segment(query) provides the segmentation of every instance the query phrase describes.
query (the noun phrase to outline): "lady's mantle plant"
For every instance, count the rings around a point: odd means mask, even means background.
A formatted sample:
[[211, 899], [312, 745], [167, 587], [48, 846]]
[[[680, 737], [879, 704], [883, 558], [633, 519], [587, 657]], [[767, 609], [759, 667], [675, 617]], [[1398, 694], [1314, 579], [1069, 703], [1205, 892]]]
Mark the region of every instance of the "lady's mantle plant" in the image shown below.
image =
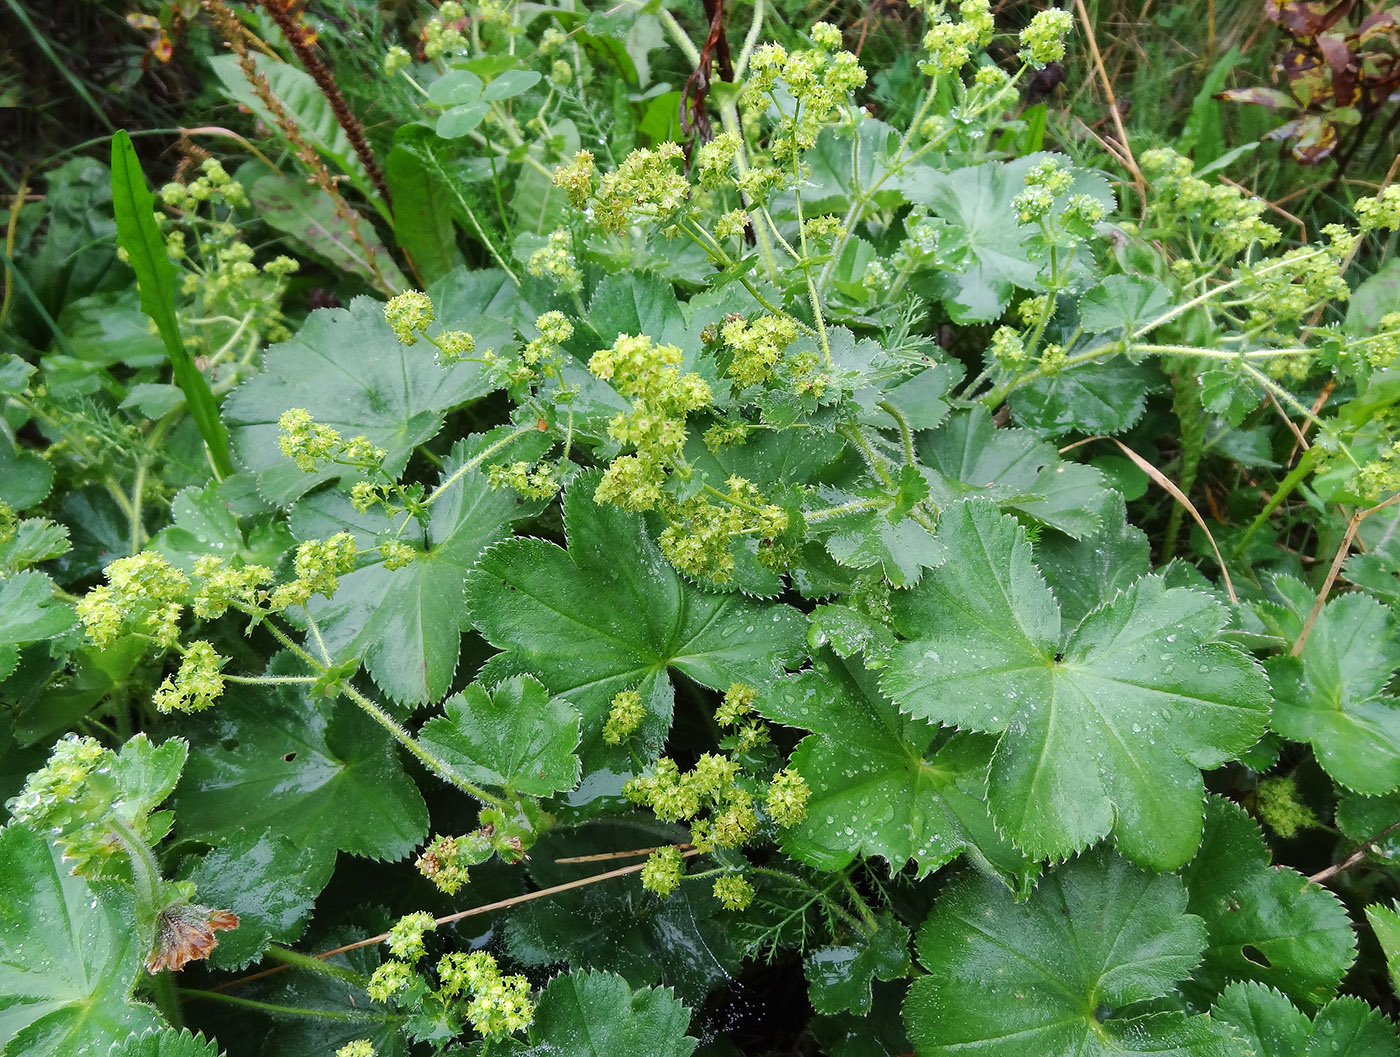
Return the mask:
[[[565, 11], [443, 3], [416, 57], [394, 49], [385, 72], [420, 93], [422, 125], [400, 132], [402, 170], [459, 201], [458, 221], [493, 267], [443, 267], [428, 288], [312, 313], [222, 404], [237, 473], [180, 491], [169, 524], [112, 561], [73, 607], [90, 642], [125, 662], [109, 682], [141, 697], [142, 734], [85, 714], [10, 804], [0, 885], [0, 981], [13, 1053], [97, 1051], [184, 1016], [218, 1034], [217, 1001], [272, 1017], [265, 1053], [688, 1054], [715, 1028], [705, 1005], [757, 962], [802, 967], [816, 1042], [831, 1054], [890, 1053], [1395, 1053], [1395, 1032], [1375, 1002], [1337, 993], [1359, 958], [1349, 905], [1275, 857], [1266, 837], [1320, 831], [1329, 812], [1350, 841], [1374, 840], [1375, 877], [1342, 883], [1388, 960], [1398, 953], [1389, 867], [1400, 741], [1387, 689], [1400, 661], [1394, 613], [1400, 317], [1347, 277], [1354, 256], [1400, 227], [1400, 188], [1383, 189], [1315, 243], [1288, 244], [1259, 201], [1209, 180], [1167, 148], [1141, 153], [1148, 191], [1129, 219], [1111, 178], [1040, 149], [1008, 115], [1027, 72], [1063, 57], [1069, 11], [1045, 9], [1007, 39], [985, 0], [924, 5], [920, 97], [907, 127], [889, 127], [860, 104], [868, 75], [837, 27], [819, 22], [800, 45], [759, 44], [765, 8], [707, 96], [718, 126], [687, 141], [621, 142], [598, 122], [589, 48], [607, 33]], [[1221, 455], [1302, 453], [1269, 497], [1176, 562], [1174, 515], [1155, 564], [1126, 511], [1135, 471], [1096, 456], [1146, 448], [1175, 416], [1180, 441], [1172, 474], [1187, 483]], [[21, 545], [49, 522], [10, 519], [0, 553], [12, 658], [79, 648], [66, 598]], [[1330, 553], [1370, 527], [1347, 591], [1259, 543], [1295, 494], [1307, 496]], [[167, 972], [199, 959], [233, 972], [264, 959], [287, 970], [179, 990]], [[481, 158], [519, 178], [494, 184], [501, 224], [483, 218], [462, 174]], [[638, 15], [698, 67], [707, 61], [666, 11]], [[35, 984], [57, 961], [84, 969], [56, 1000]], [[16, 370], [15, 407], [41, 399]], [[362, 871], [350, 857], [416, 865]]]

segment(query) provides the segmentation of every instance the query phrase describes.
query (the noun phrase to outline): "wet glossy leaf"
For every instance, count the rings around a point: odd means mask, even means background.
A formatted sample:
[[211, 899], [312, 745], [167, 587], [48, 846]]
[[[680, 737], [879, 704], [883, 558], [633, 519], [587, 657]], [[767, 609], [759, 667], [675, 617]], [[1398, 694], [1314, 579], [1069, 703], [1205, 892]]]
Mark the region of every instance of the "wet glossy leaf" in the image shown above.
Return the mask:
[[314, 901], [329, 880], [333, 859], [321, 854], [315, 845], [300, 844], [283, 834], [242, 829], [236, 831], [202, 858], [188, 877], [196, 886], [196, 896], [202, 904], [230, 910], [240, 918], [237, 928], [220, 935], [218, 944], [208, 961], [217, 969], [238, 969], [258, 959], [271, 942], [290, 943], [298, 939], [310, 917]]
[[1092, 610], [1109, 600], [1151, 570], [1150, 545], [1146, 534], [1128, 521], [1127, 511], [1122, 498], [1114, 495], [1104, 509], [1104, 529], [1097, 534], [1081, 541], [1062, 535], [1044, 534], [1035, 542], [1035, 560], [1060, 606], [1062, 619], [1066, 624], [1077, 624]]
[[580, 714], [565, 700], [551, 695], [538, 680], [528, 676], [511, 678], [489, 690], [476, 682], [445, 702], [446, 715], [430, 720], [421, 731], [420, 740], [473, 782], [518, 793], [542, 796], [573, 788], [580, 778], [580, 762], [574, 751], [579, 741]]
[[817, 1013], [832, 1014], [847, 1010], [863, 1015], [870, 1012], [872, 1000], [871, 983], [876, 978], [887, 981], [906, 975], [910, 966], [908, 929], [887, 913], [879, 915], [874, 923], [867, 923], [868, 931], [856, 933], [845, 943], [823, 947], [812, 952], [803, 960], [810, 1001]]
[[[303, 686], [231, 687], [216, 709], [189, 726], [195, 750], [175, 798], [181, 836], [220, 845], [235, 830], [280, 833], [313, 852], [318, 865], [333, 861], [337, 850], [379, 859], [402, 859], [425, 837], [428, 821], [422, 796], [402, 769], [395, 744], [384, 731], [347, 699], [310, 698]], [[282, 654], [270, 665], [269, 674], [300, 673], [299, 664]]]
[[1400, 1053], [1400, 1042], [1390, 1021], [1383, 1014], [1350, 995], [1332, 1000], [1311, 1020], [1284, 996], [1262, 984], [1241, 982], [1231, 984], [1212, 1007], [1211, 1016], [1229, 1028], [1256, 1057], [1394, 1057]]
[[1032, 381], [1012, 392], [1009, 402], [1013, 415], [1019, 424], [1053, 436], [1074, 432], [1089, 434], [1116, 434], [1128, 429], [1142, 417], [1147, 393], [1158, 385], [1161, 377], [1150, 364], [1133, 364], [1119, 357], [1105, 362], [1083, 364]]
[[132, 897], [120, 888], [104, 887], [100, 892], [70, 872], [42, 837], [13, 822], [0, 831], [0, 1048], [3, 1057], [105, 1057], [110, 1046], [133, 1033], [163, 1025], [153, 1008], [129, 999], [146, 954], [133, 923]]
[[[309, 604], [329, 651], [340, 662], [359, 656], [379, 688], [399, 702], [417, 705], [438, 699], [448, 690], [457, 667], [462, 633], [473, 623], [464, 601], [464, 579], [482, 550], [508, 535], [512, 521], [538, 512], [543, 503], [523, 500], [510, 489], [491, 489], [484, 468], [462, 472], [470, 458], [499, 438], [490, 435], [459, 442], [444, 463], [440, 480], [450, 483], [433, 503], [426, 529], [409, 523], [400, 538], [415, 549], [415, 558], [406, 566], [390, 570], [380, 561], [371, 561], [343, 577], [333, 598], [318, 597]], [[359, 514], [342, 491], [326, 490], [307, 497], [292, 510], [291, 524], [298, 538], [323, 539], [343, 529], [353, 532], [362, 550], [375, 547], [376, 533], [389, 532], [391, 522], [378, 512]], [[533, 462], [547, 445], [526, 437], [528, 447], [515, 446], [493, 457], [509, 462], [519, 457]], [[394, 529], [405, 523], [403, 515], [392, 520]]]
[[[536, 676], [551, 692], [565, 696], [582, 713], [585, 768], [597, 767], [601, 729], [615, 693], [637, 689], [650, 713], [636, 737], [654, 753], [670, 724], [673, 692], [667, 669], [672, 666], [702, 685], [724, 689], [734, 681], [760, 682], [805, 654], [805, 619], [791, 606], [757, 604], [741, 597], [706, 594], [684, 581], [663, 557], [640, 517], [592, 502], [598, 476], [588, 473], [572, 483], [563, 501], [569, 549], [540, 540], [512, 539], [487, 551], [467, 578], [467, 599], [484, 637], [508, 652], [490, 661], [479, 678], [489, 682], [525, 672]], [[630, 761], [630, 755], [614, 749], [610, 758]]]
[[[982, 836], [992, 836], [985, 801], [981, 798], [992, 742], [972, 735], [940, 740], [937, 727], [901, 714], [878, 690], [872, 677], [853, 665], [821, 660], [812, 670], [784, 679], [759, 698], [756, 707], [766, 718], [813, 732], [793, 752], [790, 764], [804, 776], [811, 791], [806, 820], [782, 832], [782, 848], [793, 857], [825, 870], [843, 869], [859, 855], [884, 857], [896, 871], [913, 858], [921, 877], [952, 859]], [[1002, 842], [996, 841], [988, 850], [995, 856]]]
[[77, 619], [74, 610], [55, 596], [55, 584], [44, 574], [30, 569], [0, 580], [0, 678], [7, 674], [17, 658], [17, 647], [50, 639], [73, 626]]
[[1392, 611], [1380, 603], [1357, 593], [1330, 600], [1320, 612], [1300, 656], [1274, 656], [1266, 663], [1276, 692], [1272, 729], [1291, 740], [1311, 742], [1321, 764], [1333, 778], [1347, 788], [1372, 796], [1400, 787], [1400, 702], [1385, 692], [1391, 676], [1400, 665], [1400, 637]]
[[[386, 450], [389, 472], [400, 471], [414, 446], [438, 433], [444, 412], [483, 395], [491, 387], [474, 364], [464, 362], [442, 368], [421, 342], [411, 349], [400, 344], [383, 318], [383, 304], [361, 296], [347, 308], [314, 311], [294, 339], [267, 349], [262, 371], [227, 397], [223, 412], [239, 462], [258, 476], [259, 488], [268, 499], [284, 504], [324, 481], [342, 477], [346, 468], [330, 465], [306, 474], [279, 451], [277, 422], [282, 413], [292, 407], [306, 408], [317, 422], [337, 429], [345, 439], [362, 435]], [[444, 315], [444, 325], [455, 325]]]
[[1386, 959], [1387, 970], [1393, 990], [1400, 994], [1400, 913], [1394, 905], [1390, 907], [1377, 904], [1366, 908], [1366, 917]]
[[193, 1035], [187, 1030], [178, 1031], [167, 1028], [159, 1031], [148, 1031], [140, 1035], [133, 1035], [110, 1050], [107, 1057], [219, 1057], [222, 1052], [216, 1044], [202, 1035]]
[[1088, 332], [1100, 334], [1120, 330], [1127, 334], [1155, 319], [1168, 307], [1169, 297], [1167, 289], [1155, 280], [1139, 276], [1115, 275], [1108, 277], [1083, 295], [1078, 302], [1081, 326]]
[[1005, 511], [1019, 512], [1077, 539], [1095, 535], [1102, 526], [1113, 499], [1101, 473], [1093, 467], [1061, 460], [1055, 446], [1024, 430], [996, 428], [987, 412], [979, 406], [970, 411], [952, 416], [942, 428], [919, 439], [918, 451], [929, 478], [932, 497], [940, 508], [972, 495], [988, 498]]
[[1188, 908], [1205, 921], [1209, 935], [1203, 963], [1192, 976], [1190, 993], [1214, 996], [1230, 981], [1253, 980], [1275, 987], [1298, 1002], [1314, 1008], [1332, 997], [1355, 958], [1356, 944], [1348, 914], [1335, 896], [1290, 868], [1272, 865], [1270, 853], [1257, 824], [1237, 805], [1213, 796], [1207, 803], [1205, 835], [1197, 856], [1182, 874], [1189, 892]]
[[1022, 527], [987, 502], [957, 504], [944, 512], [939, 534], [949, 548], [949, 560], [893, 600], [895, 630], [910, 640], [897, 646], [880, 686], [909, 714], [966, 729], [1002, 733], [990, 770], [988, 796], [998, 826], [1033, 857], [1069, 855], [1111, 832], [1123, 853], [1145, 865], [1168, 870], [1188, 862], [1200, 841], [1203, 784], [1199, 768], [1216, 766], [1250, 747], [1264, 731], [1269, 699], [1264, 675], [1247, 655], [1214, 641], [1228, 614], [1210, 595], [1186, 588], [1169, 588], [1159, 576], [1141, 578], [1066, 634], [1058, 605], [1035, 566]]
[[1174, 1012], [1137, 1015], [1118, 1011], [1166, 995], [1196, 967], [1207, 937], [1203, 922], [1186, 911], [1186, 892], [1179, 878], [1142, 871], [1108, 849], [1099, 848], [1048, 872], [1026, 902], [1018, 902], [993, 880], [967, 873], [942, 893], [917, 937], [918, 959], [929, 973], [913, 982], [905, 1007], [906, 1026], [920, 1057], [975, 1051], [988, 1057], [1023, 1057], [1027, 1053], [1094, 1055], [1147, 1052], [1186, 1055], [1226, 1055], [1234, 1052], [1207, 1019]]
[[690, 1021], [690, 1011], [666, 988], [645, 988], [634, 991], [623, 978], [609, 973], [577, 972], [554, 977], [538, 997], [534, 1022], [529, 1029], [529, 1045], [514, 1039], [508, 1052], [524, 1057], [619, 1057], [633, 1054], [651, 1057], [689, 1057], [699, 1041], [685, 1034]]
[[17, 572], [29, 566], [58, 557], [69, 549], [68, 530], [66, 526], [41, 518], [28, 518], [18, 522], [13, 535], [9, 540], [0, 544], [0, 570], [7, 572]]

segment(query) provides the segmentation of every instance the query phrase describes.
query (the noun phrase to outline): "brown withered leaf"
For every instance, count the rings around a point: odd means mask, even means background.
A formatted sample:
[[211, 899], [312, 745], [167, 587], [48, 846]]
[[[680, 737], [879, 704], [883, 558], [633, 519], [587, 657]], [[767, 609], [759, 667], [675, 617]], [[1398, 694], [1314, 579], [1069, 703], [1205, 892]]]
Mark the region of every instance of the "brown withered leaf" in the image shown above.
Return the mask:
[[155, 948], [146, 960], [146, 969], [153, 974], [165, 969], [178, 970], [184, 967], [188, 962], [205, 959], [217, 945], [216, 931], [235, 929], [239, 923], [238, 916], [230, 911], [185, 903], [166, 907], [158, 916]]

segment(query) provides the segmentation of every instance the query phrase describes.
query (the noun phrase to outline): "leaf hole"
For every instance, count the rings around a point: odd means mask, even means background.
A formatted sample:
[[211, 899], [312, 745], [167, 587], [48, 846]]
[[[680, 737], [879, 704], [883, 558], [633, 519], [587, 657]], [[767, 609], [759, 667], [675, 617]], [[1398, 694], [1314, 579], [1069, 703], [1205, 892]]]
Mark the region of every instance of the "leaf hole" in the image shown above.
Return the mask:
[[220, 743], [222, 749], [228, 752], [232, 752], [238, 749], [239, 745], [238, 739], [230, 738], [225, 738]]
[[1252, 945], [1244, 945], [1241, 949], [1241, 954], [1247, 961], [1264, 968], [1272, 968], [1272, 964], [1269, 958], [1260, 950]]
[[289, 763], [294, 762], [297, 756], [296, 751], [286, 753], [282, 758], [284, 762]]

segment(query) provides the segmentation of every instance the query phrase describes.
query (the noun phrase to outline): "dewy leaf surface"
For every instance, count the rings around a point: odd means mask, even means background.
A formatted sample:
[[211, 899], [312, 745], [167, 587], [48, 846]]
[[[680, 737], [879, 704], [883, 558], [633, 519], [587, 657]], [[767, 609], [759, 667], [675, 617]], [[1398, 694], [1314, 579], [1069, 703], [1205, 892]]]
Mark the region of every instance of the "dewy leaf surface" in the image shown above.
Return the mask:
[[445, 702], [446, 715], [429, 720], [421, 731], [420, 740], [473, 782], [526, 794], [544, 796], [574, 787], [580, 776], [580, 762], [574, 752], [579, 740], [580, 715], [566, 700], [552, 696], [538, 680], [530, 676], [516, 676], [488, 690], [476, 682]]
[[1209, 936], [1203, 963], [1193, 975], [1189, 993], [1212, 998], [1230, 981], [1253, 980], [1278, 988], [1295, 1001], [1315, 1007], [1331, 998], [1355, 959], [1356, 945], [1347, 911], [1333, 894], [1292, 869], [1271, 864], [1270, 852], [1256, 823], [1237, 805], [1213, 796], [1207, 802], [1205, 835], [1197, 856], [1182, 874], [1189, 892], [1188, 908], [1205, 921]]
[[690, 1020], [690, 1011], [666, 988], [645, 988], [634, 992], [623, 978], [609, 973], [579, 972], [555, 976], [539, 996], [534, 1021], [529, 1030], [529, 1045], [513, 1038], [510, 1053], [525, 1057], [619, 1057], [644, 1054], [648, 1057], [689, 1057], [699, 1041], [685, 1034]]
[[918, 956], [929, 974], [914, 981], [905, 1006], [906, 1025], [919, 1057], [973, 1052], [989, 1057], [1074, 1054], [1083, 1057], [1120, 1053], [1232, 1054], [1207, 1019], [1174, 1012], [1135, 1017], [1113, 1015], [1121, 1008], [1164, 996], [1197, 965], [1207, 936], [1203, 922], [1186, 911], [1186, 892], [1179, 878], [1142, 871], [1106, 848], [1098, 848], [1047, 873], [1027, 901], [1019, 902], [994, 880], [967, 873], [944, 890], [917, 936]]
[[965, 729], [1002, 733], [989, 773], [988, 799], [999, 828], [1035, 858], [1070, 854], [1112, 832], [1120, 849], [1132, 860], [1157, 869], [1171, 869], [1187, 863], [1201, 840], [1203, 767], [1215, 767], [1248, 748], [1263, 733], [1269, 701], [1265, 679], [1250, 657], [1212, 640], [1227, 621], [1224, 608], [1204, 592], [1168, 587], [1158, 576], [1143, 577], [1065, 636], [1058, 605], [1035, 566], [1023, 529], [988, 503], [975, 501], [945, 509], [940, 531], [950, 558], [912, 590], [893, 596], [895, 629], [909, 641], [896, 646], [880, 686], [905, 712]]
[[145, 954], [133, 923], [132, 899], [118, 888], [105, 888], [99, 895], [84, 879], [72, 875], [43, 838], [27, 828], [13, 822], [0, 831], [0, 1005], [0, 1053], [8, 1057], [105, 1057], [109, 1047], [134, 1032], [161, 1026], [162, 1021], [152, 1008], [129, 1000]]
[[921, 876], [946, 863], [974, 842], [976, 829], [994, 840], [981, 793], [991, 747], [989, 738], [958, 736], [930, 752], [939, 731], [927, 722], [903, 715], [879, 692], [872, 677], [859, 670], [859, 665], [820, 660], [813, 669], [783, 680], [758, 699], [757, 708], [766, 718], [814, 732], [793, 751], [790, 764], [804, 776], [811, 791], [806, 819], [781, 833], [784, 850], [800, 860], [826, 870], [845, 868], [859, 855], [885, 857], [896, 871], [913, 858]]
[[[443, 466], [442, 481], [453, 481], [432, 505], [426, 533], [412, 522], [401, 538], [418, 552], [407, 566], [390, 570], [377, 560], [341, 577], [339, 588], [331, 599], [318, 596], [309, 604], [328, 648], [339, 662], [359, 655], [379, 688], [402, 703], [418, 705], [438, 699], [448, 690], [459, 659], [462, 632], [472, 624], [463, 598], [465, 575], [483, 549], [506, 536], [513, 520], [538, 512], [541, 503], [524, 501], [510, 489], [491, 489], [480, 467], [461, 473], [471, 454], [487, 446], [488, 440], [477, 437], [457, 445]], [[343, 529], [355, 533], [362, 550], [375, 546], [374, 529], [385, 529], [385, 519], [373, 512], [366, 516], [356, 512], [343, 492], [327, 490], [300, 502], [292, 514], [293, 529], [301, 539], [323, 539]]]
[[1276, 692], [1273, 728], [1287, 739], [1310, 742], [1323, 768], [1343, 786], [1366, 795], [1379, 795], [1400, 787], [1400, 701], [1384, 692], [1400, 661], [1400, 630], [1389, 608], [1358, 593], [1330, 600], [1320, 612], [1300, 656], [1271, 658], [1267, 665]]
[[[425, 836], [429, 818], [420, 792], [401, 766], [396, 745], [383, 730], [346, 699], [310, 698], [302, 686], [231, 687], [217, 707], [190, 727], [195, 746], [175, 798], [181, 837], [218, 844], [234, 829], [281, 833], [314, 852], [319, 865], [333, 860], [337, 851], [390, 861], [407, 855]], [[269, 674], [299, 673], [298, 663], [281, 654], [269, 667]]]
[[389, 472], [400, 470], [414, 447], [438, 433], [444, 412], [485, 394], [492, 387], [473, 362], [441, 367], [424, 341], [410, 348], [399, 343], [384, 318], [382, 303], [360, 296], [347, 308], [314, 311], [294, 338], [266, 350], [262, 371], [228, 396], [222, 410], [241, 467], [256, 473], [260, 490], [270, 501], [284, 504], [324, 481], [338, 478], [348, 471], [332, 464], [308, 474], [279, 451], [277, 421], [288, 408], [305, 408], [318, 423], [333, 427], [346, 439], [362, 435], [386, 450]]
[[872, 1006], [872, 979], [891, 980], [907, 975], [910, 964], [908, 947], [909, 931], [888, 912], [878, 916], [867, 932], [852, 937], [845, 943], [827, 946], [811, 952], [804, 960], [804, 969], [808, 982], [810, 1000], [817, 1013], [832, 1014], [848, 1009], [860, 1015], [868, 1014]]
[[1027, 431], [996, 428], [986, 410], [978, 405], [968, 412], [955, 415], [937, 431], [921, 435], [918, 454], [929, 471], [931, 496], [940, 507], [975, 494], [993, 500], [1002, 509], [1017, 511], [1077, 539], [1097, 534], [1112, 507], [1113, 495], [1105, 486], [1102, 474], [1096, 468], [1061, 460], [1054, 446]]
[[[666, 670], [671, 666], [705, 686], [723, 689], [736, 681], [752, 683], [805, 656], [805, 620], [789, 606], [758, 604], [739, 596], [707, 594], [684, 581], [665, 560], [639, 516], [592, 502], [598, 475], [587, 474], [573, 481], [564, 500], [568, 550], [543, 540], [511, 539], [487, 551], [467, 578], [467, 599], [483, 636], [508, 652], [491, 660], [480, 677], [489, 683], [520, 672], [533, 674], [553, 693], [566, 696], [583, 716], [582, 754], [587, 768], [614, 694], [636, 689], [651, 713], [636, 736], [656, 752], [670, 724], [673, 692]], [[630, 755], [617, 751], [617, 760], [630, 760]]]
[[1313, 1021], [1294, 1007], [1286, 997], [1259, 983], [1239, 982], [1230, 985], [1211, 1009], [1212, 1017], [1230, 1028], [1256, 1057], [1396, 1057], [1400, 1049], [1393, 1024], [1381, 1013], [1360, 1000], [1349, 996], [1335, 999], [1324, 1006]]

